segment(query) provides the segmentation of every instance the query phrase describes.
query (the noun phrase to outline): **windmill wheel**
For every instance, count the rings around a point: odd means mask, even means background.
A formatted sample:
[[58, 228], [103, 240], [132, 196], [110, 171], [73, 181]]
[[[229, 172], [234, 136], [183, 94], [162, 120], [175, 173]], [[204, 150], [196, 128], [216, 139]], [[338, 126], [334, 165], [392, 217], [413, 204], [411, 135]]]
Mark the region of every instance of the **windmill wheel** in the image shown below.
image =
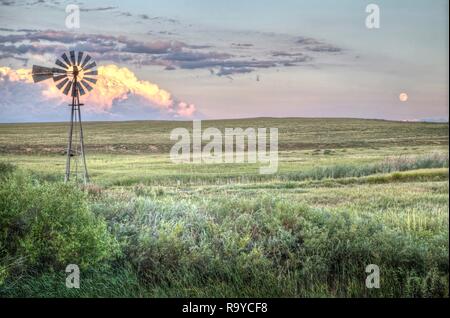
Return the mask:
[[90, 92], [93, 88], [92, 86], [96, 84], [98, 72], [96, 69], [96, 64], [90, 55], [80, 51], [76, 53], [75, 51], [70, 51], [68, 55], [64, 52], [59, 59], [56, 59], [55, 63], [57, 67], [50, 68], [42, 66], [33, 65], [32, 72], [32, 78], [35, 83], [52, 78], [56, 84], [56, 87], [66, 95], [70, 93], [72, 97], [77, 97], [86, 94], [86, 90]]

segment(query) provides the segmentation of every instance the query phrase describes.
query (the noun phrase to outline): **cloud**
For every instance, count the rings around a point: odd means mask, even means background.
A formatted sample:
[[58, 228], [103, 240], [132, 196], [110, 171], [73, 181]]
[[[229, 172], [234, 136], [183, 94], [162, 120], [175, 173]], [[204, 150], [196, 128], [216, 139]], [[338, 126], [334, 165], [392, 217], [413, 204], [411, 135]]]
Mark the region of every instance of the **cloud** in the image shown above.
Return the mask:
[[0, 31], [7, 32], [36, 32], [39, 30], [33, 29], [15, 29], [0, 27]]
[[[24, 34], [12, 34], [0, 36], [0, 42], [8, 42], [15, 43], [23, 41], [37, 42], [44, 41], [55, 42], [59, 42], [69, 44], [81, 41], [81, 42], [86, 41], [97, 43], [103, 42], [107, 40], [111, 41], [119, 39], [117, 37], [97, 34], [97, 35], [77, 33], [68, 32], [64, 31], [48, 30], [42, 31], [31, 31]], [[18, 33], [21, 30], [17, 30]]]
[[338, 47], [328, 44], [319, 44], [321, 45], [309, 46], [311, 47], [306, 47], [307, 50], [315, 52], [320, 52], [333, 53], [337, 53], [342, 51], [342, 49]]
[[253, 71], [254, 69], [246, 67], [221, 67], [221, 69], [216, 74], [219, 76], [228, 76], [226, 75], [249, 73]]
[[244, 48], [249, 48], [254, 46], [253, 44], [249, 43], [231, 43], [231, 46], [235, 47]]
[[14, 5], [14, 1], [1, 0], [0, 3], [0, 5], [6, 6], [10, 6]]
[[127, 99], [129, 95], [136, 95], [142, 97], [154, 106], [164, 109], [168, 109], [172, 110], [172, 107], [175, 106], [171, 94], [167, 91], [159, 88], [159, 86], [148, 81], [138, 80], [134, 73], [124, 67], [120, 68], [115, 65], [108, 65], [98, 67], [99, 77], [93, 94], [88, 94], [86, 101], [88, 103], [104, 109], [109, 109], [116, 100], [120, 100]]
[[[146, 54], [152, 55], [155, 54], [162, 54], [180, 50], [184, 47], [189, 48], [190, 46], [180, 41], [164, 40], [159, 40], [151, 42], [136, 41], [123, 36], [112, 36], [96, 34], [84, 34], [61, 31], [47, 30], [45, 31], [28, 32], [24, 34], [16, 34], [0, 35], [0, 43], [8, 43], [0, 47], [0, 51], [14, 51], [19, 54], [23, 54], [29, 51], [32, 52], [34, 48], [39, 46], [51, 53], [54, 51], [53, 47], [55, 42], [58, 44], [74, 45], [78, 48], [82, 47], [90, 49], [93, 52], [101, 53], [113, 50], [120, 52]], [[21, 42], [31, 43], [24, 45], [16, 45]], [[49, 44], [44, 44], [41, 42], [53, 42]], [[19, 51], [18, 47], [23, 47]]]
[[191, 117], [195, 112], [196, 110], [194, 105], [192, 104], [188, 104], [184, 102], [179, 102], [178, 105], [178, 114], [181, 116], [187, 117]]
[[[126, 68], [115, 65], [105, 65], [98, 68], [98, 80], [93, 90], [81, 98], [86, 105], [84, 109], [88, 114], [105, 119], [119, 115], [123, 118], [129, 118], [130, 113], [140, 113], [137, 119], [142, 119], [141, 115], [159, 113], [158, 118], [164, 117], [169, 118], [185, 118], [194, 116], [197, 112], [194, 104], [176, 99], [169, 91], [161, 88], [156, 84], [143, 80], [139, 80], [133, 72]], [[67, 104], [67, 96], [63, 95], [56, 87], [53, 81], [49, 80], [36, 84], [32, 82], [31, 69], [12, 69], [8, 67], [0, 67], [0, 94], [2, 98], [0, 105], [0, 109], [3, 118], [20, 118], [20, 112], [28, 117], [28, 113], [39, 113], [39, 119], [50, 110], [50, 115], [55, 113], [59, 106]], [[34, 109], [34, 105], [51, 105], [40, 109]], [[28, 111], [23, 113], [24, 109]]]
[[297, 66], [314, 59], [314, 55], [332, 54], [342, 52], [341, 48], [312, 38], [302, 37], [296, 38], [295, 43], [299, 46], [292, 51], [267, 51], [255, 48], [252, 43], [232, 43], [226, 52], [217, 50], [211, 44], [189, 44], [178, 40], [160, 39], [149, 41], [143, 41], [131, 39], [125, 36], [115, 36], [109, 35], [77, 33], [51, 30], [35, 31], [17, 32], [5, 35], [0, 35], [0, 56], [6, 56], [14, 58], [28, 58], [27, 54], [59, 54], [70, 49], [88, 51], [95, 59], [117, 63], [126, 63], [138, 65], [155, 65], [162, 66], [164, 70], [189, 69], [215, 69], [214, 74], [219, 76], [224, 75], [249, 73], [257, 69], [280, 67]]
[[300, 36], [297, 40], [296, 43], [300, 44], [301, 45], [314, 45], [321, 44], [321, 42], [315, 39], [307, 37]]
[[165, 54], [170, 53], [174, 51], [178, 51], [187, 46], [185, 43], [177, 41], [164, 41], [160, 40], [152, 42], [143, 42], [124, 39], [126, 38], [122, 38], [118, 41], [125, 46], [119, 50], [125, 52], [135, 53], [154, 54]]
[[235, 69], [244, 67], [257, 68], [268, 68], [277, 66], [277, 61], [264, 60], [260, 61], [248, 60], [236, 60], [232, 61], [228, 60], [222, 61], [224, 60], [211, 60], [207, 60], [189, 61], [184, 61], [178, 64], [182, 68], [188, 69], [207, 68], [215, 67], [224, 68]]
[[31, 72], [31, 70], [25, 69], [20, 69], [14, 70], [8, 67], [0, 67], [0, 83], [7, 81], [11, 82], [15, 82], [32, 83]]
[[100, 7], [86, 8], [80, 7], [80, 11], [86, 12], [97, 11], [108, 11], [116, 9], [118, 7], [110, 6], [106, 6], [104, 7]]
[[176, 52], [172, 52], [164, 56], [164, 59], [172, 61], [189, 62], [195, 61], [216, 60], [226, 60], [232, 57], [231, 54], [216, 52], [206, 52], [182, 51], [178, 51]]
[[307, 50], [312, 52], [329, 53], [338, 53], [342, 51], [342, 49], [341, 48], [334, 45], [317, 40], [312, 38], [302, 36], [297, 39], [296, 43], [302, 46]]
[[300, 52], [292, 52], [278, 51], [274, 51], [273, 53], [272, 51], [272, 56], [277, 57], [305, 57], [305, 54], [304, 54]]

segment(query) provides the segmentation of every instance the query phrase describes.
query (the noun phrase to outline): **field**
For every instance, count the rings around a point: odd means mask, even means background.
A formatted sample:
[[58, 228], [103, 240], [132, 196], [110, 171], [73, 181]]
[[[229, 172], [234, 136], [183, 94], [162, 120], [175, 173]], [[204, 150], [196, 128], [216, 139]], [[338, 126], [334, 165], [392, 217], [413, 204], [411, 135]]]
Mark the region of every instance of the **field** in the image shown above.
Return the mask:
[[[277, 127], [279, 131], [279, 170], [273, 175], [259, 175], [259, 164], [175, 164], [170, 161], [169, 152], [174, 142], [169, 139], [170, 131], [177, 127], [192, 128], [192, 123], [155, 121], [85, 123], [89, 173], [92, 183], [86, 186], [63, 184], [67, 127], [66, 123], [0, 124], [0, 296], [51, 297], [177, 297], [448, 297], [449, 270], [448, 197], [448, 124], [399, 122], [347, 119], [258, 118], [202, 122], [202, 128], [216, 127], [223, 131], [225, 127]], [[80, 289], [66, 289], [64, 267], [71, 262], [81, 267]], [[380, 267], [380, 289], [368, 289], [365, 283], [369, 263]]]

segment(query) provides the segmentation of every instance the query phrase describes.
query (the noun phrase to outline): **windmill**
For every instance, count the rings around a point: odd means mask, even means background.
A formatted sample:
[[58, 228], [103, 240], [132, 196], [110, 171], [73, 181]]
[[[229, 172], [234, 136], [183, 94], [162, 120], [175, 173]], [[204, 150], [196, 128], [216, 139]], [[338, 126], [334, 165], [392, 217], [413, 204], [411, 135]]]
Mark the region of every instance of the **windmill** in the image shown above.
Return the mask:
[[[78, 158], [81, 156], [80, 168], [83, 178], [85, 184], [89, 181], [89, 177], [86, 163], [81, 115], [81, 111], [80, 107], [84, 105], [80, 103], [80, 97], [93, 89], [92, 85], [96, 83], [98, 73], [96, 69], [96, 64], [90, 55], [83, 52], [70, 51], [69, 56], [65, 53], [61, 54], [61, 59], [56, 59], [55, 63], [57, 67], [52, 68], [34, 65], [32, 69], [32, 78], [35, 83], [50, 79], [53, 79], [57, 87], [63, 94], [72, 96], [72, 101], [69, 105], [71, 108], [71, 114], [68, 140], [66, 166], [65, 182], [69, 181], [72, 173], [78, 180], [78, 171], [79, 162]], [[71, 160], [74, 163], [71, 168]], [[74, 173], [70, 170], [74, 168]]]

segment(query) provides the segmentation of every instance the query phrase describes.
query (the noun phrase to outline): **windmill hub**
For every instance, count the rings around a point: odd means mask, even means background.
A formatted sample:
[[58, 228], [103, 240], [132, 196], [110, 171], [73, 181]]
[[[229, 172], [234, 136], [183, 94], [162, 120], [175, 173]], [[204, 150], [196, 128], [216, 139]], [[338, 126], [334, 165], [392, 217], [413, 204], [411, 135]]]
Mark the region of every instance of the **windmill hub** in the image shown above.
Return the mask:
[[[33, 65], [32, 73], [33, 81], [38, 82], [49, 79], [53, 79], [58, 89], [62, 91], [65, 95], [69, 95], [72, 97], [71, 110], [71, 114], [67, 152], [65, 182], [69, 181], [72, 171], [71, 160], [74, 160], [79, 154], [82, 159], [82, 165], [84, 169], [83, 177], [85, 184], [89, 180], [86, 162], [84, 147], [84, 142], [80, 108], [83, 104], [80, 103], [80, 97], [93, 89], [92, 85], [96, 84], [98, 72], [95, 68], [96, 64], [90, 55], [80, 51], [77, 55], [75, 51], [70, 51], [69, 56], [65, 53], [61, 55], [61, 59], [55, 61], [56, 67], [51, 68], [37, 65]], [[75, 176], [78, 177], [78, 161], [75, 161]], [[74, 138], [74, 133], [78, 129], [79, 139]], [[79, 148], [73, 144], [78, 143]]]
[[80, 74], [79, 73], [77, 66], [75, 66], [77, 65], [73, 66], [73, 76], [76, 77]]

